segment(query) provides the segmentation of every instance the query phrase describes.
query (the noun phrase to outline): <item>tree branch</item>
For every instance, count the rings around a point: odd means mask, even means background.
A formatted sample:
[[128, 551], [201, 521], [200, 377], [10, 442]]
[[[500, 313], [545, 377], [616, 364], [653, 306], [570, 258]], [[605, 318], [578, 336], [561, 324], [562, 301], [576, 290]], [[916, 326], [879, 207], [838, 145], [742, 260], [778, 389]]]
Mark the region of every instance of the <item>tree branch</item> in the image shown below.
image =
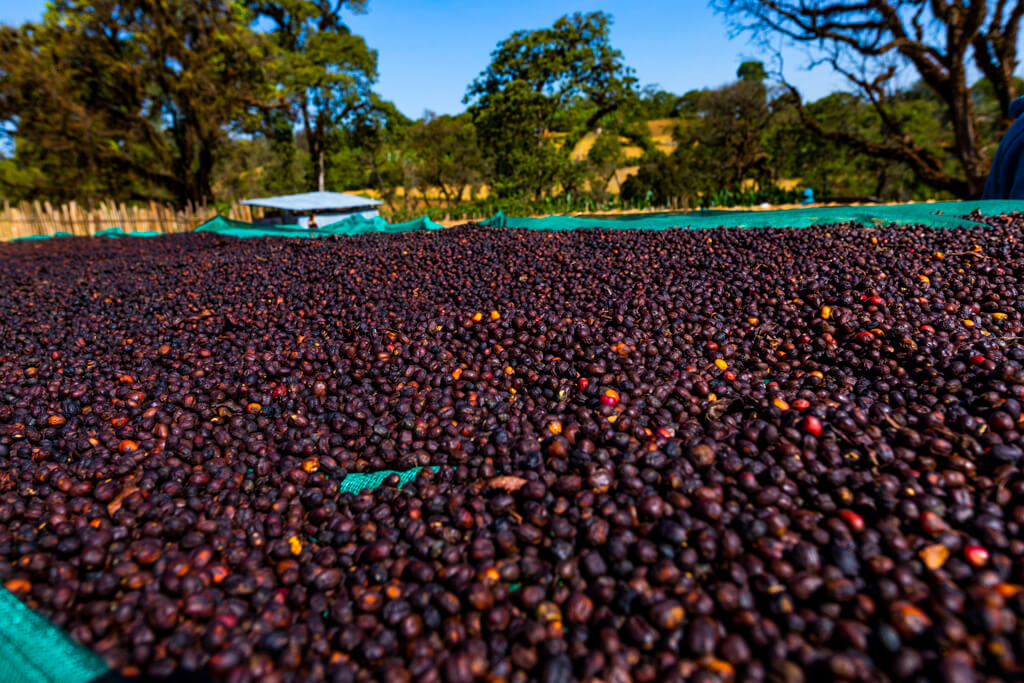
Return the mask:
[[942, 159], [923, 149], [912, 145], [906, 140], [894, 140], [898, 145], [894, 147], [865, 140], [847, 131], [835, 130], [826, 130], [803, 106], [802, 99], [795, 87], [788, 83], [783, 83], [793, 97], [800, 121], [819, 138], [839, 143], [864, 154], [906, 163], [929, 185], [961, 196], [967, 192], [966, 183], [962, 180], [951, 176], [944, 171]]

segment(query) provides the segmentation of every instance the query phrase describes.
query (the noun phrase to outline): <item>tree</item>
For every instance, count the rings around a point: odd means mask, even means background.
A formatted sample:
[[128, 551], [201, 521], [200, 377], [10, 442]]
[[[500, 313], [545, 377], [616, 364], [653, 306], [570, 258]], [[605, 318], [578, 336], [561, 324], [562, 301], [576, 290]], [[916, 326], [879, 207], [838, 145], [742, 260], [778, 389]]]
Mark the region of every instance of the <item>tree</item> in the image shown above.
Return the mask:
[[168, 198], [179, 204], [212, 200], [212, 179], [218, 152], [228, 141], [231, 131], [247, 130], [254, 113], [272, 102], [273, 93], [261, 66], [267, 55], [267, 43], [249, 28], [249, 15], [237, 4], [219, 0], [156, 2], [148, 0], [58, 0], [49, 7], [41, 23], [0, 30], [0, 118], [14, 138], [15, 164], [31, 164], [43, 170], [17, 191], [35, 196], [58, 199], [80, 198], [78, 181], [86, 174], [91, 182], [82, 183], [90, 195], [130, 199]]
[[676, 114], [675, 108], [679, 97], [673, 93], [662, 90], [655, 84], [649, 84], [641, 90], [637, 103], [637, 110], [636, 114], [644, 120], [648, 120], [670, 118]]
[[321, 191], [325, 190], [326, 166], [334, 131], [354, 119], [370, 102], [371, 88], [377, 77], [377, 52], [369, 49], [362, 37], [354, 35], [343, 22], [340, 13], [344, 6], [359, 12], [365, 7], [365, 0], [277, 0], [273, 2], [253, 1], [249, 3], [256, 16], [268, 18], [274, 24], [271, 33], [279, 50], [274, 65], [275, 75], [281, 84], [297, 120], [302, 126], [312, 165], [309, 174], [311, 184]]
[[[1017, 92], [1013, 76], [1017, 63], [1018, 30], [1024, 11], [1024, 0], [963, 1], [881, 0], [808, 2], [804, 0], [712, 0], [713, 7], [728, 16], [734, 28], [764, 37], [772, 33], [810, 50], [814, 56], [845, 76], [872, 106], [882, 136], [875, 142], [844, 130], [827, 129], [803, 110], [802, 120], [821, 137], [853, 147], [859, 151], [907, 164], [930, 186], [962, 196], [978, 195], [984, 187], [989, 164], [979, 132], [977, 113], [967, 81], [972, 66], [987, 78], [1003, 113]], [[947, 108], [953, 131], [953, 152], [959, 172], [948, 169], [944, 155], [933, 153], [910, 135], [899, 119], [892, 115], [892, 98], [902, 70], [910, 67]]]
[[468, 116], [439, 116], [429, 115], [412, 127], [409, 134], [410, 146], [416, 157], [416, 176], [425, 189], [437, 188], [445, 198], [447, 206], [452, 207], [461, 199], [467, 188], [482, 181], [486, 170], [486, 163], [477, 141], [476, 132]]
[[221, 149], [215, 164], [213, 190], [218, 202], [233, 203], [246, 198], [283, 195], [304, 191], [303, 173], [308, 164], [308, 160], [303, 150], [297, 149], [294, 139], [282, 140], [267, 136], [252, 136], [233, 140]]
[[344, 131], [349, 147], [355, 151], [355, 158], [364, 166], [370, 169], [371, 178], [381, 197], [393, 212], [396, 208], [394, 202], [396, 191], [403, 183], [408, 131], [411, 122], [392, 104], [373, 93], [367, 106], [360, 108], [355, 117]]
[[743, 61], [737, 71], [737, 79], [744, 81], [749, 81], [762, 82], [768, 79], [768, 74], [762, 61]]
[[764, 184], [772, 178], [761, 137], [768, 124], [772, 114], [767, 102], [765, 85], [753, 80], [741, 80], [714, 90], [705, 91], [696, 103], [696, 114], [686, 118], [677, 131], [677, 146], [673, 154], [679, 157], [679, 164], [694, 176], [700, 189], [709, 192], [725, 189], [739, 192], [745, 180], [752, 179]]
[[595, 140], [588, 152], [587, 157], [591, 170], [590, 187], [591, 193], [598, 201], [602, 201], [606, 198], [607, 188], [625, 158], [622, 144], [617, 133], [610, 130], [602, 130]]
[[[777, 179], [800, 179], [803, 186], [813, 188], [817, 197], [891, 201], [907, 201], [935, 196], [935, 190], [926, 187], [906, 164], [864, 153], [835, 141], [821, 139], [802, 122], [795, 97], [787, 91], [771, 101], [773, 116], [762, 136], [762, 142], [771, 161], [773, 173]], [[816, 101], [800, 105], [826, 128], [851, 132], [867, 140], [880, 142], [881, 134], [876, 124], [874, 109], [870, 103], [853, 93], [835, 92]], [[945, 124], [941, 104], [916, 87], [894, 96], [893, 111], [902, 118], [905, 127], [920, 141], [937, 154], [952, 142], [951, 132]]]
[[[517, 31], [499, 43], [488, 66], [469, 87], [464, 101], [468, 103], [483, 146], [493, 160], [496, 177], [495, 189], [504, 194], [529, 194], [538, 199], [571, 173], [571, 155], [576, 143], [585, 133], [596, 128], [601, 119], [635, 96], [636, 80], [622, 61], [622, 54], [611, 47], [609, 40], [611, 17], [602, 11], [561, 17], [550, 28]], [[593, 108], [586, 119], [557, 141], [551, 135], [560, 112], [577, 98]]]
[[675, 133], [677, 146], [669, 156], [656, 151], [646, 154], [637, 173], [623, 184], [623, 198], [629, 200], [649, 195], [658, 205], [687, 200], [697, 193], [709, 194], [722, 190], [741, 191], [746, 180], [753, 180], [764, 186], [773, 181], [773, 170], [763, 140], [773, 115], [764, 85], [756, 80], [741, 80], [717, 89], [687, 92], [678, 102], [681, 119]]
[[160, 191], [112, 153], [135, 138], [137, 133], [125, 130], [120, 117], [105, 112], [89, 110], [87, 91], [92, 90], [94, 99], [104, 99], [110, 96], [99, 79], [73, 76], [72, 65], [87, 65], [93, 56], [74, 41], [65, 38], [70, 32], [52, 23], [25, 25], [19, 28], [0, 26], [0, 116], [13, 156], [0, 164], [0, 193], [10, 200], [41, 199], [60, 202], [75, 199], [88, 201], [106, 195], [108, 189], [118, 188], [113, 198], [123, 200]]
[[698, 190], [693, 181], [693, 177], [681, 163], [680, 155], [667, 155], [658, 151], [648, 152], [642, 160], [637, 173], [627, 178], [622, 184], [620, 195], [624, 201], [638, 201], [649, 202], [654, 205], [663, 206], [676, 202], [686, 203]]

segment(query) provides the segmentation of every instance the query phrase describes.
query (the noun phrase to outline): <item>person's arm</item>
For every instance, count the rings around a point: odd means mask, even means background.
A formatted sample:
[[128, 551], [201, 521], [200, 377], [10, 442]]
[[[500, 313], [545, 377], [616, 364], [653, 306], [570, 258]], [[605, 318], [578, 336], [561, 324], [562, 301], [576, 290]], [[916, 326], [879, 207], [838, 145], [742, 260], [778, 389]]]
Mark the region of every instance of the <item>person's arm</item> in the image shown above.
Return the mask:
[[1011, 102], [1008, 112], [1009, 116], [1016, 119], [1005, 134], [998, 147], [981, 198], [984, 199], [1024, 199], [1024, 126], [1024, 118], [1020, 118], [1024, 110], [1024, 96]]

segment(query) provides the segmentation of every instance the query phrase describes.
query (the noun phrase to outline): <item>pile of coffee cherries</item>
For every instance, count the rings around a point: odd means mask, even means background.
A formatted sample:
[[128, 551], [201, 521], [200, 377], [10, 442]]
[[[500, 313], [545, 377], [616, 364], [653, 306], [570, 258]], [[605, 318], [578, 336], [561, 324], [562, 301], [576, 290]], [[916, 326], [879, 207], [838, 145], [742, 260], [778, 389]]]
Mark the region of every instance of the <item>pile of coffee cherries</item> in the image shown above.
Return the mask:
[[[801, 229], [532, 231], [465, 226], [441, 231], [314, 240], [238, 239], [203, 233], [144, 239], [67, 239], [0, 245], [0, 583], [123, 674], [155, 676], [194, 671], [225, 681], [653, 681], [1008, 680], [1024, 676], [1024, 339], [1024, 218], [1010, 214], [968, 230], [838, 225]], [[348, 476], [423, 468], [405, 487], [392, 474], [377, 488], [350, 493]]]

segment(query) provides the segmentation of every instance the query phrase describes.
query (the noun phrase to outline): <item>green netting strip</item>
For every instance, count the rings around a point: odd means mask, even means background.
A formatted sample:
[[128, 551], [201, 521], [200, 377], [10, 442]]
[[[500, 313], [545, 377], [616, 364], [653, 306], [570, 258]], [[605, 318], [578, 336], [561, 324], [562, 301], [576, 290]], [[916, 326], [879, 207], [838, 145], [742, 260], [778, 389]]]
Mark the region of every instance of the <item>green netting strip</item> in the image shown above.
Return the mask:
[[[342, 493], [358, 494], [367, 489], [375, 489], [381, 486], [386, 479], [393, 474], [397, 474], [399, 478], [399, 488], [414, 480], [424, 467], [417, 467], [409, 470], [403, 471], [384, 470], [368, 473], [350, 473], [340, 482], [339, 486]], [[432, 466], [429, 468], [435, 472], [440, 471], [440, 466]]]
[[333, 236], [350, 236], [379, 233], [400, 233], [424, 230], [437, 230], [444, 227], [425, 216], [411, 221], [397, 223], [388, 223], [381, 217], [366, 218], [359, 214], [312, 230], [295, 225], [261, 225], [227, 219], [221, 216], [217, 216], [196, 228], [196, 232], [213, 232], [218, 234], [241, 237], [282, 236], [308, 238]]
[[120, 227], [113, 227], [97, 232], [96, 236], [110, 237], [114, 238], [127, 237], [149, 237], [162, 235], [162, 233], [155, 231], [125, 231]]
[[86, 683], [106, 673], [108, 669], [100, 657], [75, 643], [59, 629], [23, 604], [7, 590], [0, 588], [0, 680], [23, 683]]
[[[97, 232], [94, 236], [101, 237], [115, 238], [130, 237], [151, 237], [163, 234], [155, 231], [125, 231], [120, 227], [115, 226]], [[9, 241], [29, 241], [42, 240], [56, 238], [75, 237], [75, 234], [62, 231], [58, 231], [53, 234], [49, 234], [33, 235], [15, 238]]]
[[866, 225], [917, 224], [939, 228], [978, 227], [981, 223], [962, 218], [976, 211], [988, 216], [1024, 211], [1024, 200], [978, 200], [972, 201], [931, 202], [886, 206], [828, 206], [773, 210], [712, 210], [667, 214], [632, 214], [601, 218], [591, 218], [567, 216], [553, 216], [542, 218], [528, 218], [508, 217], [501, 213], [480, 223], [490, 227], [561, 231], [588, 228], [661, 230], [672, 228], [702, 229], [724, 227], [736, 228], [777, 227], [803, 228], [811, 226], [854, 222]]
[[[400, 233], [424, 230], [437, 230], [444, 227], [427, 217], [399, 223], [388, 223], [381, 217], [367, 218], [357, 215], [311, 230], [294, 225], [261, 225], [232, 220], [218, 216], [197, 227], [196, 232], [209, 232], [238, 237], [282, 236], [307, 238], [316, 237], [325, 237], [333, 235], [346, 236], [380, 233]], [[141, 231], [127, 232], [120, 227], [113, 227], [97, 232], [94, 236], [113, 238], [158, 236], [162, 233], [151, 231]], [[66, 232], [58, 232], [52, 235], [37, 235], [15, 238], [10, 241], [29, 241], [76, 236]]]
[[[917, 224], [938, 228], [978, 227], [980, 223], [963, 217], [977, 211], [986, 217], [1024, 211], [1024, 200], [977, 200], [968, 201], [929, 202], [888, 206], [826, 206], [773, 210], [709, 210], [684, 213], [646, 213], [600, 217], [553, 216], [541, 218], [508, 217], [501, 213], [479, 223], [489, 227], [561, 231], [591, 228], [659, 230], [672, 228], [703, 229], [723, 227], [732, 228], [794, 228], [843, 223], [859, 223], [864, 225]], [[312, 230], [293, 225], [258, 225], [217, 216], [196, 228], [196, 232], [208, 232], [237, 237], [281, 236], [306, 238], [437, 230], [444, 227], [427, 217], [400, 223], [388, 223], [379, 216], [371, 218], [356, 215]], [[160, 233], [146, 231], [126, 232], [117, 227], [95, 233], [104, 237], [155, 236]], [[13, 241], [48, 239], [73, 235], [59, 232], [54, 235], [36, 235], [18, 238]]]

